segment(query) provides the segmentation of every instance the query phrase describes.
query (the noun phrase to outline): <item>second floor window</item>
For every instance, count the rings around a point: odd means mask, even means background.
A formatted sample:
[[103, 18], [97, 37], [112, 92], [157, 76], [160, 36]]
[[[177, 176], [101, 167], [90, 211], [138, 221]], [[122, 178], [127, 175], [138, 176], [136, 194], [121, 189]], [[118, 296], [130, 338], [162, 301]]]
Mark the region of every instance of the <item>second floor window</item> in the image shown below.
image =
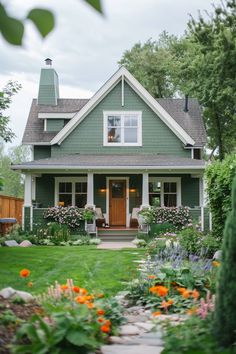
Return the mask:
[[141, 128], [142, 130], [141, 121], [141, 112], [104, 112], [104, 146], [142, 146], [142, 135]]

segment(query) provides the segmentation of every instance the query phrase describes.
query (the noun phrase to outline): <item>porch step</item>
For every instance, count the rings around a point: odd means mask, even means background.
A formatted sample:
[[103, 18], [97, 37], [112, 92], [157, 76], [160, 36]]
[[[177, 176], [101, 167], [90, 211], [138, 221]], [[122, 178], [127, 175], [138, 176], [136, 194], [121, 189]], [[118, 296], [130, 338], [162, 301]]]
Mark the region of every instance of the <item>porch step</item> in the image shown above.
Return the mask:
[[129, 242], [133, 240], [136, 236], [138, 232], [138, 230], [136, 229], [132, 229], [110, 228], [106, 229], [102, 228], [99, 228], [98, 231], [98, 237], [103, 241], [107, 241], [111, 242], [112, 241]]

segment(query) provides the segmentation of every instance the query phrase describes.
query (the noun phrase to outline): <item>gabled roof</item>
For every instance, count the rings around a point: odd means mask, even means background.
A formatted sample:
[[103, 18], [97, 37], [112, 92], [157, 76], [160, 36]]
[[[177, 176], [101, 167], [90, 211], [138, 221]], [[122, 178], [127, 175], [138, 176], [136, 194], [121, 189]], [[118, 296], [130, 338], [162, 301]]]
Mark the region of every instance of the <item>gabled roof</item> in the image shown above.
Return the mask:
[[56, 136], [52, 139], [51, 144], [59, 144], [75, 129], [77, 125], [81, 123], [88, 113], [96, 107], [96, 106], [121, 80], [125, 80], [134, 90], [151, 108], [158, 116], [178, 137], [184, 144], [194, 145], [195, 141], [191, 137], [171, 116], [148, 92], [129, 72], [126, 68], [122, 66], [117, 71], [95, 94], [87, 103], [69, 122]]
[[35, 144], [39, 145], [42, 144], [46, 145], [50, 145], [51, 140], [54, 138], [57, 133], [55, 132], [44, 132], [44, 123], [43, 119], [39, 119], [38, 116], [39, 113], [72, 113], [76, 114], [90, 99], [57, 99], [58, 104], [56, 106], [46, 105], [37, 105], [37, 99], [33, 99], [30, 110], [28, 119], [24, 133], [22, 141], [23, 144]]
[[13, 165], [11, 169], [30, 170], [66, 170], [67, 172], [71, 170], [100, 170], [98, 169], [117, 170], [123, 169], [130, 170], [138, 169], [149, 170], [181, 170], [192, 170], [204, 170], [206, 162], [203, 160], [199, 160], [182, 157], [157, 154], [128, 154], [124, 155], [118, 154], [98, 154], [94, 155], [84, 154], [72, 154], [70, 155], [66, 155], [27, 162], [17, 165]]
[[[155, 100], [139, 82], [123, 67], [121, 67], [97, 92], [91, 99], [58, 99], [58, 106], [42, 105], [38, 105], [36, 99], [33, 99], [29, 115], [22, 142], [26, 144], [47, 145], [60, 144], [101, 100], [107, 95], [118, 82], [125, 80], [134, 90], [156, 113], [178, 137], [182, 140], [185, 145], [202, 146], [206, 143], [206, 135], [204, 125], [202, 119], [200, 107], [197, 101], [193, 99], [189, 99], [189, 110], [186, 114], [183, 110], [184, 100], [180, 99], [159, 99]], [[38, 118], [38, 113], [74, 113], [74, 117], [70, 121], [59, 133], [55, 132], [45, 132], [43, 120]]]

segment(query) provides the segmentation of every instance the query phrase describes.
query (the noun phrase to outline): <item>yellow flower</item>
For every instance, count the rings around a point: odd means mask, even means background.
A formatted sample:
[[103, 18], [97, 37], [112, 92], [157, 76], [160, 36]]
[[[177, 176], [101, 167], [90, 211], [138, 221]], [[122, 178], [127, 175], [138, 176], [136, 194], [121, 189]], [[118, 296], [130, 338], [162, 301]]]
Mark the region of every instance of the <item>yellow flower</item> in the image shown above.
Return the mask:
[[220, 266], [220, 262], [216, 261], [212, 261], [212, 265], [215, 267], [219, 267]]

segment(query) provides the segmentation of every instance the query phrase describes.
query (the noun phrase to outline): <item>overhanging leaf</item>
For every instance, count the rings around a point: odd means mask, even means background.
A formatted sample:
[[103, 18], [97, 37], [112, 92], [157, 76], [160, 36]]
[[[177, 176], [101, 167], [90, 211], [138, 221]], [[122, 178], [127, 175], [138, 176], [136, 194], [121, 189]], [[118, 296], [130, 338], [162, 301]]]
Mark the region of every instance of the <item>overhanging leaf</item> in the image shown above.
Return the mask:
[[101, 0], [83, 0], [91, 6], [96, 10], [102, 14], [103, 12], [101, 2]]
[[8, 42], [14, 45], [21, 45], [24, 32], [24, 26], [22, 22], [21, 21], [14, 18], [8, 16], [3, 6], [3, 5], [0, 4], [0, 31], [7, 42]]
[[42, 37], [46, 37], [53, 29], [55, 25], [55, 22], [53, 13], [50, 11], [45, 9], [35, 8], [28, 13], [27, 18], [31, 20], [34, 24], [40, 33]]

